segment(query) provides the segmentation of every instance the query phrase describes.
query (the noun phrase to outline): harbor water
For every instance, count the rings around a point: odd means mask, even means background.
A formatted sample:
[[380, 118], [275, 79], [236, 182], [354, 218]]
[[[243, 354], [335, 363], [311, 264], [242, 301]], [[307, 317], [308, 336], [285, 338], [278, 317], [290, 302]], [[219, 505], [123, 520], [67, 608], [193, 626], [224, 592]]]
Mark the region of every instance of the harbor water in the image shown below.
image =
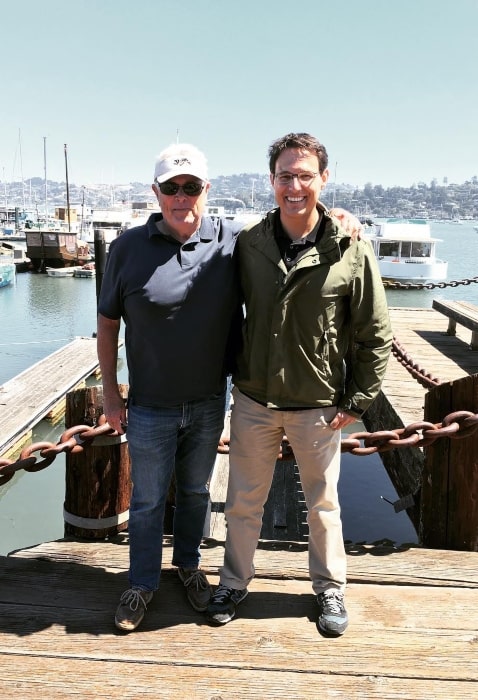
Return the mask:
[[[0, 386], [5, 382], [78, 336], [92, 336], [96, 329], [96, 286], [93, 278], [52, 278], [43, 274], [19, 273], [15, 285], [0, 289]], [[417, 542], [417, 535], [405, 511], [397, 514], [390, 503], [398, 497], [378, 455], [363, 457], [343, 454], [341, 476], [339, 484], [345, 539], [354, 542], [370, 542], [387, 539], [398, 544]], [[13, 550], [60, 538], [63, 534], [63, 513], [65, 456], [60, 454], [48, 468], [36, 473], [28, 473], [21, 470], [6, 484], [0, 487], [0, 556]], [[433, 223], [432, 234], [443, 240], [438, 245], [438, 255], [449, 262], [448, 280], [471, 279], [478, 275], [478, 233], [473, 229], [474, 221], [460, 224]], [[433, 298], [467, 300], [478, 305], [478, 283], [430, 290], [386, 290], [390, 307], [431, 308]], [[43, 420], [34, 431], [34, 441], [43, 440], [56, 443], [64, 429], [63, 423], [53, 426]], [[119, 382], [128, 383], [123, 348], [120, 352]], [[363, 429], [360, 423], [351, 426], [351, 432]], [[420, 364], [426, 368], [426, 358], [420, 358]]]

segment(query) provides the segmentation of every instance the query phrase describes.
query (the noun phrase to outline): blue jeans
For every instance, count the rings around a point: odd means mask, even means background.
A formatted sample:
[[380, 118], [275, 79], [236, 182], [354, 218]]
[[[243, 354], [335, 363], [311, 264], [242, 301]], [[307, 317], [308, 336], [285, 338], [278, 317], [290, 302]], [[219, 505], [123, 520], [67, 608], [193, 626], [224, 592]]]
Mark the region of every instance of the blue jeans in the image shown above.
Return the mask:
[[208, 482], [216, 459], [218, 443], [223, 429], [225, 408], [225, 392], [205, 399], [184, 403], [172, 408], [153, 408], [130, 404], [128, 408], [128, 428], [127, 432], [133, 486], [129, 518], [130, 567], [129, 574], [130, 585], [149, 591], [157, 590], [159, 584], [162, 562], [163, 528], [166, 501], [173, 472], [176, 478], [176, 503], [173, 525], [173, 566], [192, 568], [199, 566], [200, 556], [199, 549], [203, 533], [209, 500]]

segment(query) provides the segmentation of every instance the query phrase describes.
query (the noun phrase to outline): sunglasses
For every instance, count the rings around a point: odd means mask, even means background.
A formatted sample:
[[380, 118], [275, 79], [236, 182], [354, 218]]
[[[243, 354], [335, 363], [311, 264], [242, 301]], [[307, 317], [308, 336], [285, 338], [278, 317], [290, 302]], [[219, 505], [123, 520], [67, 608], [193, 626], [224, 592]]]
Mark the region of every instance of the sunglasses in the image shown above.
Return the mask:
[[205, 186], [205, 182], [191, 181], [187, 182], [182, 185], [171, 181], [166, 181], [157, 184], [161, 193], [168, 196], [172, 196], [177, 194], [180, 190], [185, 196], [198, 196], [203, 190]]

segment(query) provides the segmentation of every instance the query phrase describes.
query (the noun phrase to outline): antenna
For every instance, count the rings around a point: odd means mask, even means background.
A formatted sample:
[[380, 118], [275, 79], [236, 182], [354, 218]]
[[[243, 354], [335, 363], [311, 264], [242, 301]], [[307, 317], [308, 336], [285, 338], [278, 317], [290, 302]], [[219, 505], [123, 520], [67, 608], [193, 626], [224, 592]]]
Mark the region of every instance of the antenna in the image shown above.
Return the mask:
[[335, 206], [336, 190], [336, 184], [337, 164], [337, 160], [335, 163], [334, 178], [333, 195], [332, 204], [332, 208], [336, 207]]
[[47, 170], [46, 147], [46, 137], [43, 137], [43, 144], [44, 166], [44, 187], [45, 209], [45, 227], [47, 230], [48, 224], [48, 197], [47, 174]]
[[66, 183], [66, 197], [67, 205], [68, 227], [68, 231], [71, 232], [70, 206], [69, 193], [69, 184], [68, 167], [67, 148], [67, 144], [64, 144], [65, 171]]

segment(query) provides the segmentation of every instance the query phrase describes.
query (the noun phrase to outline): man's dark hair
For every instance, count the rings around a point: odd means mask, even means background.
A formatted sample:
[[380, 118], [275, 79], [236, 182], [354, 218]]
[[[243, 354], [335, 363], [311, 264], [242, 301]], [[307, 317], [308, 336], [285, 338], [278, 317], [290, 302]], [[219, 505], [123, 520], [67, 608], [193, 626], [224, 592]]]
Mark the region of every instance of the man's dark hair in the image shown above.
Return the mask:
[[278, 158], [285, 149], [295, 148], [309, 151], [317, 155], [319, 163], [319, 171], [321, 175], [327, 167], [328, 163], [328, 155], [325, 146], [319, 142], [316, 138], [307, 133], [289, 133], [273, 142], [269, 148], [268, 154], [269, 156], [269, 168], [271, 173], [275, 174], [275, 166]]

